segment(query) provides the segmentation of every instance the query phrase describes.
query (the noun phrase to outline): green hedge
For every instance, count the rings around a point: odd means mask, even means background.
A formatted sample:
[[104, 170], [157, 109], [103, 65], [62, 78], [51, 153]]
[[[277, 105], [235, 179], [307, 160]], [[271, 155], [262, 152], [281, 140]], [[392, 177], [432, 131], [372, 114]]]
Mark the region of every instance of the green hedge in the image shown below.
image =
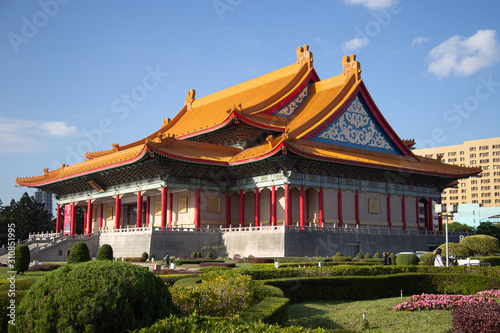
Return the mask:
[[180, 274], [176, 275], [158, 275], [158, 276], [168, 288], [172, 286], [179, 280], [193, 277], [197, 277], [200, 275], [196, 274]]
[[182, 279], [177, 280], [174, 284], [174, 286], [178, 286], [183, 287], [193, 286], [198, 283], [201, 283], [201, 279], [199, 276], [195, 276], [193, 277], [189, 277]]
[[500, 256], [487, 256], [483, 257], [478, 257], [473, 259], [479, 259], [481, 263], [482, 262], [487, 262], [491, 264], [491, 266], [500, 266]]
[[15, 313], [16, 317], [14, 318], [7, 316], [11, 310], [7, 308], [11, 303], [11, 299], [15, 299], [15, 303], [16, 309], [27, 292], [27, 290], [19, 290], [21, 291], [16, 290], [15, 295], [9, 295], [9, 290], [0, 291], [0, 332], [7, 332], [9, 324], [8, 323], [10, 319], [16, 319], [17, 323], [17, 313]]
[[243, 313], [240, 316], [244, 321], [251, 322], [261, 321], [270, 324], [284, 324], [288, 319], [288, 315], [289, 299], [284, 297], [283, 291], [276, 287], [269, 285], [265, 285], [261, 280], [254, 284], [254, 293], [259, 302]]
[[225, 261], [221, 260], [214, 260], [200, 259], [198, 260], [176, 260], [172, 262], [176, 264], [176, 265], [191, 264], [198, 264], [208, 262], [218, 262], [222, 263]]
[[285, 296], [293, 303], [311, 300], [362, 300], [395, 297], [399, 296], [402, 290], [404, 295], [427, 293], [472, 294], [478, 291], [500, 288], [500, 278], [473, 275], [457, 274], [434, 274], [409, 273], [401, 274], [374, 276], [361, 276], [310, 278], [294, 278], [269, 280], [264, 283], [280, 288]]

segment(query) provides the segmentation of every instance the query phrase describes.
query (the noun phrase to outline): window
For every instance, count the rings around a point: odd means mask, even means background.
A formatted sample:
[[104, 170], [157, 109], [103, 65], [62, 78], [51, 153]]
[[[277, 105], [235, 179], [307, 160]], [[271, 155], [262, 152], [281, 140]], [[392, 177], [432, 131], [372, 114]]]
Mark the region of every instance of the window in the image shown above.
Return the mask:
[[490, 197], [491, 195], [491, 193], [483, 193], [482, 192], [481, 197]]
[[485, 164], [489, 163], [489, 159], [482, 159], [481, 161], [480, 159], [480, 164]]
[[465, 159], [464, 157], [460, 157], [460, 161], [462, 162], [466, 160]]
[[470, 161], [470, 164], [476, 164], [476, 162], [477, 161], [474, 160]]
[[462, 193], [466, 193], [466, 189], [462, 189], [461, 192]]
[[474, 193], [470, 196], [473, 198], [477, 198], [478, 196], [478, 194], [476, 193]]
[[500, 158], [493, 158], [493, 162], [495, 163], [496, 162], [500, 162]]
[[500, 183], [500, 179], [496, 178], [495, 180], [494, 178], [494, 183]]
[[472, 203], [478, 203], [478, 200], [472, 200]]
[[498, 145], [492, 145], [492, 149], [500, 149], [500, 144], [496, 144]]
[[471, 180], [471, 184], [477, 184], [477, 180]]
[[471, 147], [470, 146], [469, 151], [476, 151], [476, 147]]
[[451, 158], [453, 159], [448, 159], [448, 162], [451, 163], [458, 161], [457, 160], [457, 158]]
[[491, 154], [494, 156], [500, 156], [500, 151], [495, 151]]
[[491, 203], [491, 199], [487, 199], [489, 200], [482, 200], [482, 203], [485, 204], [490, 204]]
[[447, 156], [456, 156], [456, 152], [448, 152]]
[[464, 151], [460, 151], [460, 155], [464, 155]]
[[481, 184], [486, 184], [490, 183], [490, 179], [482, 179], [481, 182]]
[[475, 158], [476, 156], [475, 152], [474, 154], [470, 154], [470, 158]]
[[478, 188], [476, 187], [471, 187], [472, 192], [473, 191], [477, 191]]
[[433, 154], [428, 154], [424, 156], [427, 158], [433, 158]]
[[489, 177], [490, 175], [490, 173], [488, 172], [483, 172], [482, 175], [484, 177]]
[[481, 146], [480, 145], [479, 150], [488, 150], [489, 148], [489, 146]]
[[481, 186], [481, 191], [486, 191], [490, 190], [490, 186]]
[[481, 153], [480, 152], [479, 157], [488, 157], [489, 156], [489, 152], [484, 152], [486, 153]]

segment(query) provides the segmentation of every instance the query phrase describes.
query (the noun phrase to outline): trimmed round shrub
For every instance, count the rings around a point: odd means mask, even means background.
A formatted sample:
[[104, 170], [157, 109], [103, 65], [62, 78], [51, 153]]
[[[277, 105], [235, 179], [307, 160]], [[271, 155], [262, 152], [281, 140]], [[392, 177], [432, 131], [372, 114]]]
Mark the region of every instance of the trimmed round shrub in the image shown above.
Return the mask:
[[154, 260], [155, 258], [155, 254], [153, 253], [150, 254], [150, 259]]
[[[449, 256], [453, 257], [454, 258], [465, 258], [470, 256], [473, 254], [471, 250], [466, 246], [464, 244], [458, 243], [449, 242], [448, 244], [449, 248]], [[446, 255], [447, 257], [446, 250], [446, 243], [442, 244], [438, 248], [442, 250], [442, 251], [441, 255], [445, 261]]]
[[377, 258], [378, 259], [382, 258], [381, 254], [377, 252], [376, 252], [373, 257], [373, 258]]
[[392, 265], [396, 265], [396, 257], [394, 253], [392, 253], [388, 256], [391, 258], [391, 263]]
[[18, 274], [20, 273], [22, 274], [29, 269], [30, 257], [30, 251], [28, 246], [24, 244], [20, 244], [15, 247], [14, 254], [15, 261], [14, 268], [14, 269]]
[[147, 252], [143, 252], [141, 257], [146, 261], [146, 259], [147, 261], [149, 257]]
[[68, 256], [67, 263], [68, 264], [72, 264], [90, 261], [90, 258], [88, 246], [83, 242], [78, 242], [73, 245]]
[[370, 254], [368, 253], [367, 252], [364, 256], [364, 259], [371, 259], [372, 258]]
[[363, 255], [360, 251], [356, 256], [357, 259], [363, 259]]
[[421, 263], [423, 263], [427, 265], [434, 265], [434, 252], [426, 252], [421, 255], [419, 259]]
[[112, 247], [108, 244], [103, 244], [99, 249], [96, 259], [97, 260], [113, 260], [113, 251]]
[[208, 252], [206, 257], [210, 259], [213, 259], [213, 254], [210, 252]]
[[159, 319], [178, 313], [177, 308], [173, 305], [171, 295], [164, 283], [151, 272], [144, 268], [123, 262], [103, 261], [90, 261], [73, 265], [66, 265], [42, 277], [32, 286], [19, 305], [16, 312], [16, 325], [12, 327], [17, 332], [124, 332], [149, 326]]
[[191, 254], [191, 258], [197, 258], [197, 252], [192, 252]]
[[500, 252], [500, 240], [492, 236], [486, 235], [476, 235], [472, 236], [467, 236], [462, 239], [459, 244], [465, 245], [467, 247], [476, 255], [480, 256], [484, 256], [498, 252]]
[[202, 256], [201, 252], [197, 252], [197, 258], [202, 258]]
[[336, 253], [335, 256], [343, 257], [342, 251], [341, 253], [340, 251]]
[[418, 265], [419, 261], [419, 259], [417, 255], [415, 254], [401, 254], [397, 257], [396, 258], [396, 264], [397, 266], [401, 266]]

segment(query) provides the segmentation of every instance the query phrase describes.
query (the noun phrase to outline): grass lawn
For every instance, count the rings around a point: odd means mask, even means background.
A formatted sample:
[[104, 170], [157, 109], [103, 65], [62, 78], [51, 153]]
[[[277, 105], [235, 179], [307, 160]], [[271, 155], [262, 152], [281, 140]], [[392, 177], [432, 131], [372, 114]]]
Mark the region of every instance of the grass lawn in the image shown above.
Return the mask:
[[[16, 280], [18, 279], [37, 278], [44, 275], [48, 273], [49, 272], [39, 271], [37, 272], [24, 272], [24, 274], [17, 274], [16, 276]], [[6, 273], [11, 270], [10, 269], [9, 267], [0, 267], [0, 282], [8, 278], [11, 274]]]
[[[401, 302], [401, 297], [364, 301], [319, 301], [295, 304], [291, 304], [289, 310], [289, 319], [288, 324], [299, 325], [308, 328], [317, 328], [322, 327], [337, 332], [362, 332], [363, 323], [362, 316], [364, 310], [369, 326], [369, 332], [405, 332], [409, 333], [413, 332], [417, 333], [447, 332], [452, 329], [451, 316], [451, 311], [445, 311], [441, 310], [410, 312], [392, 311], [392, 307]], [[406, 301], [410, 298], [407, 297], [402, 299]]]

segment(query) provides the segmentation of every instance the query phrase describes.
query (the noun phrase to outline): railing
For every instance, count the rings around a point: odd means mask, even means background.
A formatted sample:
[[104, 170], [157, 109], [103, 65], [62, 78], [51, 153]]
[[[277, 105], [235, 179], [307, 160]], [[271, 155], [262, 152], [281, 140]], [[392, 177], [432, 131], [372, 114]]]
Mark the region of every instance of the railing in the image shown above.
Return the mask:
[[130, 228], [110, 229], [105, 229], [98, 231], [102, 234], [106, 234], [123, 233], [151, 233], [152, 231], [152, 227], [142, 227], [140, 228]]

